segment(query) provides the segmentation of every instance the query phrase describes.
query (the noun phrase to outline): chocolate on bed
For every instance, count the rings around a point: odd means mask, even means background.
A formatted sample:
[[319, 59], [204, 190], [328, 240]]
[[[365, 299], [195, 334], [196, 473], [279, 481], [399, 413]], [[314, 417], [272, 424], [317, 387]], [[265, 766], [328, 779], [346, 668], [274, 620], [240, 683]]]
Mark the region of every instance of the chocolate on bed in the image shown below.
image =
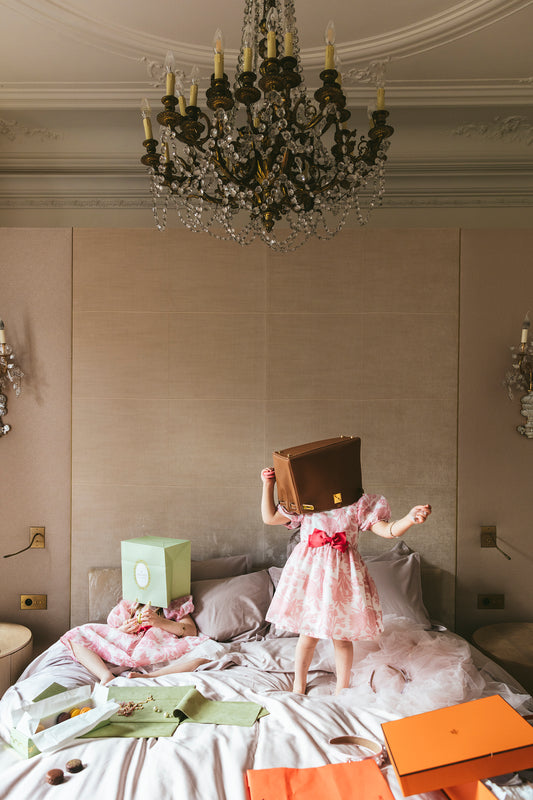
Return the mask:
[[77, 773], [83, 769], [83, 765], [80, 759], [75, 758], [70, 760], [66, 763], [66, 767], [67, 772], [72, 773]]
[[57, 768], [53, 768], [48, 771], [46, 776], [46, 780], [48, 784], [55, 785], [62, 783], [64, 779], [64, 774], [62, 770]]

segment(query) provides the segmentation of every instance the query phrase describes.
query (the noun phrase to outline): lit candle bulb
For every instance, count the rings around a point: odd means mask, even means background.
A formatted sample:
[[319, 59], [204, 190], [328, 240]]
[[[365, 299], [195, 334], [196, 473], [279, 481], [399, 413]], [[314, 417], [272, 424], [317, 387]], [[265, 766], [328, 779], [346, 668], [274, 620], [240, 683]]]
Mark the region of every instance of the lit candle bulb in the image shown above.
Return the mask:
[[190, 98], [189, 106], [197, 106], [198, 87], [199, 69], [196, 65], [192, 68], [191, 75]]
[[384, 87], [378, 87], [377, 90], [377, 101], [376, 106], [377, 110], [384, 110], [385, 108], [385, 91]]
[[529, 329], [530, 327], [529, 313], [528, 311], [522, 325], [521, 338], [521, 344], [527, 344], [528, 340]]
[[151, 113], [151, 108], [149, 102], [147, 98], [143, 98], [141, 105], [141, 113], [143, 120], [145, 139], [151, 139], [153, 136], [152, 132]]
[[335, 56], [334, 52], [335, 36], [335, 27], [333, 21], [330, 20], [326, 28], [325, 35], [326, 46], [325, 61], [325, 70], [331, 70], [335, 69]]
[[0, 319], [0, 344], [6, 344], [5, 328], [3, 320]]
[[224, 56], [223, 51], [224, 47], [222, 31], [217, 29], [214, 36], [214, 75], [215, 79], [222, 79], [224, 74]]
[[293, 35], [291, 31], [287, 30], [284, 37], [284, 53], [285, 57], [293, 57], [294, 53], [293, 46]]
[[175, 86], [175, 58], [173, 53], [170, 51], [168, 51], [165, 59], [166, 79], [166, 95], [173, 95]]
[[254, 41], [252, 26], [247, 25], [243, 34], [243, 72], [252, 72], [252, 57], [253, 53], [252, 49]]
[[267, 58], [276, 58], [277, 56], [276, 27], [277, 21], [277, 13], [275, 8], [271, 7], [266, 17], [267, 37]]
[[177, 84], [178, 94], [179, 112], [182, 116], [186, 116], [186, 106], [184, 94], [184, 89], [182, 81], [178, 79]]

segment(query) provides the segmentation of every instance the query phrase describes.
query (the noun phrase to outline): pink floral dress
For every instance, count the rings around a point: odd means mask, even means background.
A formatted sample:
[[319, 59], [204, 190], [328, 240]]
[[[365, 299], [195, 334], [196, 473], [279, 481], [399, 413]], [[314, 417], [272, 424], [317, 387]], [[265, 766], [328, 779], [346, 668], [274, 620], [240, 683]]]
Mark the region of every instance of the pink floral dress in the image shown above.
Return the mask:
[[[123, 600], [108, 614], [107, 623], [88, 623], [70, 630], [61, 637], [60, 641], [68, 647], [73, 655], [71, 643], [77, 643], [95, 652], [105, 661], [113, 665], [133, 668], [152, 665], [179, 658], [210, 637], [204, 634], [179, 638], [174, 634], [160, 628], [152, 627], [145, 628], [134, 634], [127, 633], [118, 629], [120, 625], [130, 619], [137, 604]], [[177, 621], [194, 611], [192, 596], [188, 595], [172, 601], [169, 607], [162, 611], [167, 619]]]
[[376, 587], [357, 549], [359, 531], [369, 530], [378, 520], [390, 520], [390, 507], [384, 496], [364, 494], [355, 504], [327, 511], [301, 515], [292, 515], [279, 507], [289, 520], [288, 528], [301, 526], [300, 541], [288, 558], [265, 619], [282, 629], [322, 639], [329, 638], [352, 641], [375, 639], [383, 631], [382, 614]]

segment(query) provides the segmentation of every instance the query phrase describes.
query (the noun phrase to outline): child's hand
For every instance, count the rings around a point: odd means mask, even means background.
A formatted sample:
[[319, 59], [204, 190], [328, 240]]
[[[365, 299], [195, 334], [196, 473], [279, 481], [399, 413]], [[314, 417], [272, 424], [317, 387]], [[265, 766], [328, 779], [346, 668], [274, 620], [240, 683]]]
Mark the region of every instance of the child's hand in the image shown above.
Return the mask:
[[264, 483], [268, 483], [275, 480], [275, 470], [271, 467], [267, 467], [269, 468], [264, 468], [261, 472], [261, 478]]
[[120, 625], [119, 629], [124, 632], [130, 634], [134, 634], [139, 630], [139, 625], [136, 617], [124, 621], [125, 622]]
[[145, 606], [142, 610], [141, 615], [141, 621], [143, 626], [160, 627], [161, 618], [153, 607], [149, 606]]
[[415, 524], [421, 524], [425, 522], [432, 511], [431, 506], [428, 504], [424, 505], [418, 505], [411, 509], [409, 516], [414, 523]]

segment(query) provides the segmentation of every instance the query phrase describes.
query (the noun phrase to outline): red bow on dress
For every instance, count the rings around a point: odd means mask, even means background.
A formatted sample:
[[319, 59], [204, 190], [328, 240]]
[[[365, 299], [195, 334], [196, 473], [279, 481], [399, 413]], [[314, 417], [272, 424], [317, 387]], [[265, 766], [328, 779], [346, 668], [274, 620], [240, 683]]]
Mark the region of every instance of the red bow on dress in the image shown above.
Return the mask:
[[316, 528], [309, 537], [308, 540], [308, 546], [313, 547], [320, 547], [328, 544], [341, 552], [346, 552], [348, 545], [345, 532], [337, 532], [330, 536], [324, 531]]

